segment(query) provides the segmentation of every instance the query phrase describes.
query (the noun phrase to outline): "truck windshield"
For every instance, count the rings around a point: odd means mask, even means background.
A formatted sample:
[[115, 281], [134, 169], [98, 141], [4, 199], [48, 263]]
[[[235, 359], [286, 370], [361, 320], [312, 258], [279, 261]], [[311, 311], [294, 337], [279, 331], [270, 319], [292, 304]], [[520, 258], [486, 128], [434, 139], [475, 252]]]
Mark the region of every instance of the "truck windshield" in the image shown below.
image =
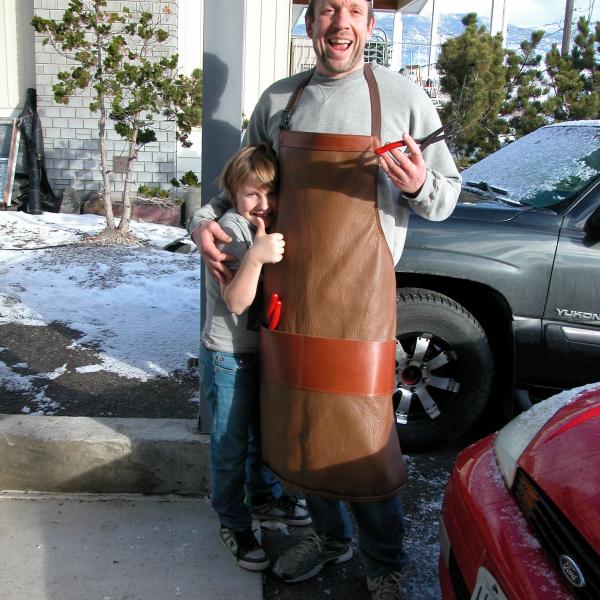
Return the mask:
[[507, 197], [524, 205], [542, 208], [556, 208], [560, 205], [573, 199], [579, 192], [600, 175], [600, 121], [589, 121], [541, 128], [508, 145], [462, 172], [463, 181], [482, 181], [507, 191]]

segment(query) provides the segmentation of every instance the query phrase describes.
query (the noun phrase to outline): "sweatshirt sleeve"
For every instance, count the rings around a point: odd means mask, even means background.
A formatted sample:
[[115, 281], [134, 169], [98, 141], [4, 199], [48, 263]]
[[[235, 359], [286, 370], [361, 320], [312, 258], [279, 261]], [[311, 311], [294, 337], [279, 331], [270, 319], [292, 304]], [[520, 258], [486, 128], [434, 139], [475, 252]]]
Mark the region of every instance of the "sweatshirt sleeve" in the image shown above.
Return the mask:
[[246, 239], [240, 226], [234, 221], [225, 217], [220, 223], [224, 231], [231, 237], [232, 241], [229, 243], [218, 245], [222, 252], [229, 254], [235, 257], [236, 260], [228, 263], [228, 266], [231, 271], [237, 271], [244, 257], [251, 245], [251, 241]]
[[273, 141], [269, 134], [269, 123], [271, 102], [270, 97], [270, 87], [261, 96], [253, 111], [242, 140], [242, 146], [257, 145], [265, 143], [272, 147]]
[[[404, 196], [413, 211], [423, 217], [433, 221], [440, 221], [446, 219], [454, 210], [461, 188], [461, 177], [458, 171], [454, 160], [445, 142], [437, 142], [426, 148], [423, 152], [427, 170], [424, 184], [416, 197]], [[430, 134], [442, 125], [437, 111], [430, 99], [423, 91], [423, 100], [418, 103], [418, 120], [422, 125], [422, 130]]]
[[190, 234], [205, 221], [217, 221], [231, 206], [228, 196], [223, 192], [214, 197], [205, 205], [195, 210], [188, 220], [187, 223], [187, 230]]
[[449, 217], [455, 208], [460, 190], [461, 182], [460, 175], [452, 176], [435, 169], [428, 168], [424, 184], [417, 196], [413, 198], [409, 197], [407, 199], [409, 204], [413, 211], [423, 217], [433, 221], [440, 221]]

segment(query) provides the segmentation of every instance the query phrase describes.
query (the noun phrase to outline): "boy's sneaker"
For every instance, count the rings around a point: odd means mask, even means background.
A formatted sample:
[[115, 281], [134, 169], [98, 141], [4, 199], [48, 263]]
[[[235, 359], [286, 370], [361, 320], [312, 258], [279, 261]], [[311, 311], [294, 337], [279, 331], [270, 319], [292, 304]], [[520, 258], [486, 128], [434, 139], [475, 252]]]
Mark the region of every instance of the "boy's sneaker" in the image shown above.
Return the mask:
[[305, 501], [289, 495], [284, 494], [280, 497], [263, 504], [259, 504], [251, 507], [252, 518], [260, 521], [264, 521], [268, 520], [277, 521], [293, 526], [303, 526], [308, 525], [313, 521], [307, 512]]
[[238, 532], [221, 525], [220, 530], [220, 538], [222, 542], [229, 551], [237, 564], [243, 568], [252, 571], [261, 571], [269, 567], [270, 562], [264, 550], [257, 540], [251, 528]]
[[341, 542], [328, 536], [320, 536], [312, 530], [300, 543], [280, 556], [273, 567], [273, 573], [286, 582], [291, 583], [304, 581], [318, 574], [326, 564], [339, 564], [352, 559], [353, 553], [350, 543]]

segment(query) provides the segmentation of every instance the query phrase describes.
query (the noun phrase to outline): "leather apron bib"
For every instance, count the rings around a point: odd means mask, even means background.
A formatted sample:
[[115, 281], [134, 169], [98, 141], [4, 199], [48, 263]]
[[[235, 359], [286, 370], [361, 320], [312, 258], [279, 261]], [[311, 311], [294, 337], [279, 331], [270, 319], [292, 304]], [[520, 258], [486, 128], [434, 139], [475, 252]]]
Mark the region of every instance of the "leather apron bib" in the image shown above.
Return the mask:
[[277, 329], [261, 329], [261, 428], [263, 461], [284, 483], [311, 494], [357, 501], [383, 499], [394, 495], [407, 479], [395, 427], [392, 401], [395, 365], [396, 289], [392, 256], [381, 228], [377, 206], [378, 161], [373, 149], [380, 144], [381, 111], [378, 88], [370, 66], [364, 70], [371, 98], [372, 136], [308, 133], [288, 130], [292, 113], [310, 76], [296, 89], [283, 115], [279, 141], [280, 192], [278, 214], [271, 230], [283, 233], [286, 245], [283, 262], [264, 266], [265, 305], [276, 292], [283, 303]]

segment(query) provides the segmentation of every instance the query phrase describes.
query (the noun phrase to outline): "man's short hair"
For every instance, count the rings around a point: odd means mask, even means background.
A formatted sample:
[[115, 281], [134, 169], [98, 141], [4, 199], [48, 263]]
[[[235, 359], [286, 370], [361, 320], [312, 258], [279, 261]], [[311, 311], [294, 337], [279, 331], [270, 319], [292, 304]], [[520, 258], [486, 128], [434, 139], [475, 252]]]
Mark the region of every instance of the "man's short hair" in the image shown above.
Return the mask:
[[[309, 0], [308, 6], [306, 12], [306, 18], [307, 18], [314, 22], [315, 17], [314, 10], [314, 5], [317, 0]], [[368, 12], [368, 18], [369, 22], [374, 16], [373, 9], [373, 0], [364, 0], [369, 3]]]
[[278, 178], [277, 159], [272, 149], [265, 144], [247, 146], [238, 151], [226, 164], [219, 179], [219, 188], [226, 192], [233, 206], [235, 206], [235, 197], [240, 186], [246, 183], [260, 187], [265, 187], [270, 191], [276, 191], [278, 186]]

